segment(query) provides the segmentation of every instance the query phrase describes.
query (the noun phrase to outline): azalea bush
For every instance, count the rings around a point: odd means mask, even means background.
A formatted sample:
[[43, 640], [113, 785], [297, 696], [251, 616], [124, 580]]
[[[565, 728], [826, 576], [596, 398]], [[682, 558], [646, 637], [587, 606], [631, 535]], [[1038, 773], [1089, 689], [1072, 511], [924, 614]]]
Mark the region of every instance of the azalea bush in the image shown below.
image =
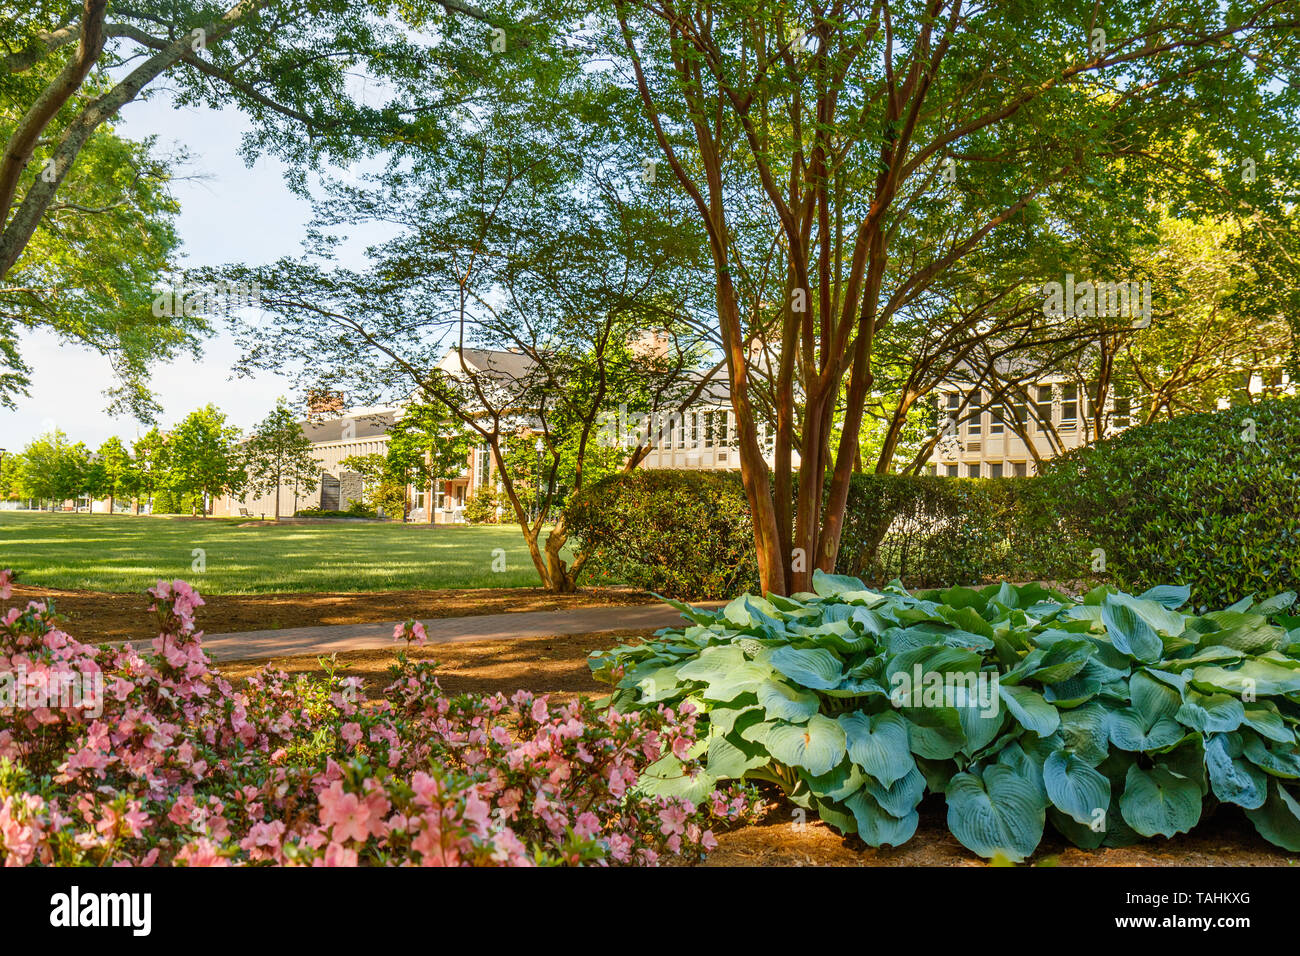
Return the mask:
[[1297, 596], [1290, 592], [1200, 615], [1185, 611], [1186, 587], [1156, 587], [1136, 597], [1102, 585], [1078, 600], [1036, 584], [908, 592], [896, 584], [876, 592], [855, 578], [816, 573], [815, 592], [765, 599], [747, 595], [714, 612], [674, 602], [691, 624], [660, 631], [653, 640], [591, 655], [593, 674], [616, 687], [611, 704], [623, 714], [697, 706], [699, 739], [684, 752], [666, 753], [646, 770], [647, 791], [697, 801], [723, 781], [745, 779], [780, 785], [792, 802], [873, 846], [904, 844], [916, 832], [919, 805], [927, 793], [943, 795], [950, 832], [977, 855], [1023, 860], [1037, 849], [1048, 823], [1079, 847], [1115, 846], [1188, 831], [1218, 802], [1240, 806], [1266, 840], [1300, 852], [1300, 617], [1289, 616]]
[[[0, 859], [5, 865], [456, 864], [654, 864], [669, 857], [696, 858], [716, 845], [711, 826], [750, 818], [758, 806], [747, 791], [710, 791], [693, 800], [644, 792], [635, 786], [647, 766], [671, 752], [689, 760], [697, 718], [690, 704], [622, 714], [579, 699], [559, 706], [530, 693], [447, 696], [438, 686], [433, 666], [399, 653], [382, 700], [362, 700], [359, 679], [291, 680], [282, 671], [263, 671], [239, 691], [212, 669], [194, 619], [203, 599], [183, 581], [151, 588], [159, 632], [150, 649], [86, 646], [65, 632], [52, 609], [39, 601], [0, 612]], [[408, 621], [394, 636], [408, 643], [425, 639], [421, 625]], [[0, 601], [10, 598], [10, 575], [0, 572]]]

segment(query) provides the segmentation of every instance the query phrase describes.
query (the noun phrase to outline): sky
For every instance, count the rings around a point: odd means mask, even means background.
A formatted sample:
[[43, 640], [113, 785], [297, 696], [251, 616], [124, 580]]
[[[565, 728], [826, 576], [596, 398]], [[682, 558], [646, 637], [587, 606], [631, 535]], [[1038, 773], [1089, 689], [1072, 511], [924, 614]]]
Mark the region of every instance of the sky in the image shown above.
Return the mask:
[[[197, 177], [172, 184], [182, 210], [176, 223], [183, 242], [183, 265], [193, 267], [240, 261], [255, 264], [301, 253], [300, 239], [311, 214], [310, 205], [291, 192], [283, 180], [284, 167], [277, 159], [263, 157], [250, 169], [237, 151], [248, 122], [238, 110], [175, 109], [165, 92], [148, 101], [128, 103], [119, 117], [119, 132], [136, 140], [156, 133], [161, 154], [180, 144], [191, 154], [184, 174]], [[26, 334], [19, 342], [23, 357], [33, 371], [29, 397], [18, 397], [16, 409], [0, 408], [0, 446], [18, 451], [34, 438], [56, 426], [93, 449], [113, 434], [130, 441], [148, 429], [128, 416], [111, 417], [103, 411], [109, 400], [102, 393], [114, 383], [108, 360], [91, 350], [64, 343], [47, 332]], [[279, 376], [264, 373], [252, 378], [231, 379], [231, 368], [239, 352], [227, 335], [206, 340], [201, 358], [186, 357], [154, 369], [152, 384], [163, 410], [158, 421], [166, 428], [209, 400], [226, 412], [231, 423], [248, 430], [271, 409], [279, 395], [292, 395], [292, 384]]]

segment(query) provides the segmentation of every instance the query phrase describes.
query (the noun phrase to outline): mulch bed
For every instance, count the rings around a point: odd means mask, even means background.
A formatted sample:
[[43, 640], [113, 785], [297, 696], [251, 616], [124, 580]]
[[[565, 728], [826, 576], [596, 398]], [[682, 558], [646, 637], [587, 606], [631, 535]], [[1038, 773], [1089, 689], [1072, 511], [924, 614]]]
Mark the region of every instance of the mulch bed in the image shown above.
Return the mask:
[[[656, 603], [652, 595], [628, 589], [592, 588], [568, 595], [556, 595], [539, 588], [504, 588], [344, 593], [291, 593], [240, 595], [204, 595], [205, 604], [196, 617], [203, 630], [211, 634], [306, 626], [359, 624], [383, 621], [478, 615], [515, 611], [544, 611], [596, 606], [621, 606]], [[69, 618], [67, 629], [77, 639], [90, 644], [110, 640], [148, 640], [156, 636], [152, 616], [147, 610], [151, 600], [142, 593], [116, 593], [56, 589], [19, 585], [13, 588], [13, 601], [52, 601], [57, 609]]]

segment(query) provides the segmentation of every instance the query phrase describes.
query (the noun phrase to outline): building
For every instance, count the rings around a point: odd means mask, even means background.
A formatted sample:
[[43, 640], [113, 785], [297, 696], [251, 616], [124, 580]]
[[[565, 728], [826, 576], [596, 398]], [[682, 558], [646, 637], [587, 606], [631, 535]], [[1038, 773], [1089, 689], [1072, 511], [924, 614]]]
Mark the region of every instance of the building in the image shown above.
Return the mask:
[[[710, 382], [687, 411], [652, 420], [629, 414], [625, 408], [610, 411], [601, 423], [598, 440], [617, 443], [630, 450], [642, 439], [653, 438], [652, 448], [640, 467], [713, 470], [739, 469], [734, 419], [726, 383]], [[347, 412], [339, 402], [318, 400], [311, 403], [313, 414], [302, 424], [321, 468], [319, 486], [312, 492], [286, 485], [280, 489], [280, 517], [288, 517], [303, 509], [346, 510], [350, 504], [363, 499], [362, 475], [343, 466], [344, 459], [372, 454], [387, 455], [390, 430], [403, 413], [402, 407], [376, 408]], [[407, 488], [410, 522], [463, 523], [465, 503], [483, 486], [499, 487], [496, 464], [486, 442], [472, 449], [460, 474], [448, 477], [435, 488]], [[502, 384], [497, 407], [508, 406], [509, 385], [527, 379], [534, 363], [522, 352], [464, 348], [447, 352], [437, 366], [453, 378], [466, 378], [466, 368], [483, 388], [491, 388], [494, 378]], [[212, 514], [226, 516], [273, 517], [275, 512], [275, 493], [225, 496], [213, 503]], [[540, 428], [535, 414], [528, 409], [504, 407], [503, 411], [523, 434], [534, 435]], [[759, 434], [771, 462], [773, 437], [763, 425]], [[640, 343], [642, 347], [655, 348], [653, 336]]]

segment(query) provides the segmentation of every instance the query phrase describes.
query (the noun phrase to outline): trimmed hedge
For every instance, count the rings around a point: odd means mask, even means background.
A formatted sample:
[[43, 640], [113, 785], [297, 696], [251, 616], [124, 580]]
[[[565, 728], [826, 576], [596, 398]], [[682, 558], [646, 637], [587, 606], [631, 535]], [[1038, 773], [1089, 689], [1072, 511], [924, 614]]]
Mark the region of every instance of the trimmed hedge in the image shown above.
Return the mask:
[[[881, 585], [897, 577], [913, 587], [980, 582], [997, 578], [1042, 579], [1079, 578], [1087, 572], [1086, 550], [1062, 546], [1060, 521], [1041, 505], [1037, 485], [1031, 478], [969, 479], [863, 474], [853, 476], [837, 570]], [[567, 526], [603, 574], [670, 597], [727, 598], [758, 585], [749, 506], [738, 473], [657, 470], [612, 477], [589, 487], [567, 510]]]
[[1039, 480], [1047, 496], [1056, 501], [1071, 535], [1105, 551], [1107, 576], [1130, 590], [1167, 582], [1190, 585], [1194, 604], [1219, 607], [1255, 594], [1300, 590], [1300, 398], [1266, 400], [1213, 413], [1192, 414], [1129, 430], [1092, 448], [1076, 450], [1051, 462]]
[[588, 577], [595, 580], [613, 579], [670, 597], [699, 598], [730, 596], [758, 588], [758, 573], [749, 506], [738, 473], [664, 470], [646, 470], [608, 477], [589, 486], [569, 501], [565, 511], [567, 532], [590, 554]]

